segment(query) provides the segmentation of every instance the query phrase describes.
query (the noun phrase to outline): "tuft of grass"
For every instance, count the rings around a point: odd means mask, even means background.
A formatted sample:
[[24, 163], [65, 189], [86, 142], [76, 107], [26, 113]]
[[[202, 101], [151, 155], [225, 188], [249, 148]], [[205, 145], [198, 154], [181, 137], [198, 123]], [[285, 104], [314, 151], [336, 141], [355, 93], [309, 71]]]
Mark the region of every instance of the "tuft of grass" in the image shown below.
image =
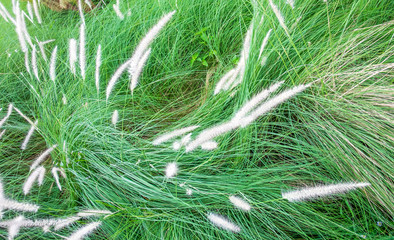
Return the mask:
[[[43, 24], [26, 22], [28, 32], [37, 51], [28, 46], [30, 60], [35, 54], [36, 66], [29, 75], [14, 25], [0, 18], [0, 109], [0, 120], [7, 116], [7, 107], [11, 103], [33, 122], [38, 121], [26, 149], [20, 147], [33, 125], [13, 110], [0, 129], [6, 131], [0, 140], [0, 175], [4, 183], [4, 193], [8, 200], [40, 205], [36, 213], [23, 213], [26, 219], [69, 218], [84, 209], [109, 211], [114, 214], [100, 218], [101, 225], [90, 235], [91, 239], [360, 239], [392, 239], [394, 210], [392, 157], [394, 150], [393, 112], [394, 46], [394, 2], [390, 0], [361, 1], [294, 1], [294, 10], [286, 1], [270, 0], [249, 1], [203, 0], [140, 1], [126, 0], [117, 5], [125, 19], [119, 19], [112, 6], [117, 1], [107, 1], [93, 11], [84, 14], [85, 62], [77, 62], [73, 73], [69, 60], [69, 41], [79, 37], [82, 21], [77, 11], [54, 12], [43, 6], [39, 9]], [[217, 143], [212, 151], [198, 150], [187, 153], [182, 147], [175, 151], [170, 141], [154, 146], [153, 141], [163, 134], [174, 130], [198, 125], [189, 137], [179, 136], [174, 140], [185, 145], [205, 129], [230, 120], [254, 95], [282, 81], [279, 92], [301, 85], [312, 84], [309, 88], [248, 125], [217, 137], [214, 142], [206, 142], [207, 146]], [[130, 77], [121, 75], [107, 102], [105, 90], [116, 69], [131, 57], [140, 41], [162, 16], [175, 10], [174, 15], [150, 46], [151, 50], [135, 89], [130, 94]], [[292, 203], [282, 197], [281, 193], [292, 189], [339, 182], [369, 182], [371, 186], [334, 197], [317, 199], [308, 202]], [[251, 46], [242, 81], [236, 88], [214, 95], [215, 86], [227, 72], [237, 66], [247, 29], [253, 24]], [[29, 174], [29, 169], [40, 154], [52, 146], [56, 146], [42, 164], [45, 169], [63, 168], [67, 177], [56, 180], [48, 173], [40, 187], [33, 186], [26, 197], [21, 189]], [[43, 232], [40, 228], [22, 229], [15, 239], [57, 239], [71, 234], [87, 224], [93, 224], [91, 219], [70, 218], [74, 224], [56, 231]], [[55, 80], [51, 81], [50, 61], [45, 60], [38, 43], [52, 40], [44, 45], [44, 53], [49, 56], [56, 48]], [[243, 196], [252, 207], [248, 212], [241, 211], [228, 200], [232, 196]], [[172, 178], [166, 178], [166, 165], [174, 162], [179, 170]], [[4, 209], [1, 221], [14, 219], [22, 213]], [[218, 227], [228, 220], [240, 230], [233, 232]], [[98, 82], [96, 60], [99, 44], [101, 55]], [[220, 217], [222, 224], [213, 225], [208, 216]], [[11, 1], [0, 0], [3, 5], [12, 13]], [[273, 3], [283, 17], [283, 23], [278, 22], [278, 13], [272, 10]], [[7, 229], [0, 227], [0, 237], [8, 238]], [[115, 127], [111, 120], [115, 110], [119, 118]], [[27, 12], [26, 3], [20, 2], [21, 8]], [[266, 61], [262, 67], [262, 55]]]

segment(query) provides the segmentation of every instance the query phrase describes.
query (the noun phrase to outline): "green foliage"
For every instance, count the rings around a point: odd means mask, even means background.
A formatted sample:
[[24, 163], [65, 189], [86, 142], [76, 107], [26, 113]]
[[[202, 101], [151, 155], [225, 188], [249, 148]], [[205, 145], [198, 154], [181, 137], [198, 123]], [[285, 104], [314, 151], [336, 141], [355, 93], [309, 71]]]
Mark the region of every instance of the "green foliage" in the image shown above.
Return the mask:
[[[103, 224], [92, 239], [359, 239], [364, 235], [369, 239], [389, 239], [393, 237], [393, 159], [394, 133], [392, 124], [394, 51], [394, 2], [390, 0], [328, 1], [312, 0], [296, 1], [294, 10], [283, 1], [273, 0], [281, 11], [290, 30], [289, 37], [280, 26], [267, 1], [216, 0], [150, 1], [125, 0], [120, 4], [123, 14], [131, 8], [131, 14], [122, 21], [115, 16], [111, 3], [86, 14], [87, 50], [86, 80], [71, 73], [68, 61], [68, 40], [79, 36], [80, 19], [78, 12], [57, 13], [42, 7], [43, 25], [27, 23], [30, 35], [41, 41], [56, 39], [45, 46], [47, 56], [58, 45], [57, 77], [54, 83], [49, 78], [49, 64], [39, 55], [40, 82], [26, 72], [24, 60], [13, 25], [0, 18], [0, 95], [1, 119], [10, 101], [31, 119], [39, 119], [38, 128], [25, 151], [19, 147], [31, 125], [14, 113], [3, 127], [7, 132], [0, 140], [0, 175], [5, 183], [5, 193], [14, 199], [39, 204], [41, 208], [37, 214], [30, 214], [26, 218], [65, 217], [87, 208], [106, 209], [116, 213], [103, 220]], [[169, 143], [154, 147], [150, 142], [162, 133], [182, 127], [199, 124], [203, 129], [230, 119], [233, 113], [255, 94], [281, 80], [285, 81], [283, 89], [306, 83], [314, 83], [308, 90], [280, 106], [249, 126], [218, 137], [218, 150], [187, 152], [173, 150]], [[121, 77], [108, 101], [105, 101], [105, 88], [114, 71], [131, 56], [135, 47], [148, 30], [165, 14], [176, 9], [177, 13], [152, 44], [152, 52], [136, 89], [130, 94], [128, 74]], [[291, 203], [281, 198], [281, 192], [303, 186], [347, 181], [370, 182], [370, 187], [334, 197], [299, 203]], [[65, 191], [60, 192], [48, 172], [42, 187], [35, 186], [29, 196], [22, 195], [22, 185], [28, 175], [29, 166], [42, 151], [57, 142], [58, 146], [44, 165], [48, 169], [55, 165], [64, 165], [68, 178], [60, 180]], [[233, 92], [224, 92], [214, 96], [213, 91], [220, 78], [237, 63], [246, 31], [253, 21], [255, 27], [250, 54], [243, 83]], [[212, 225], [206, 218], [207, 212], [216, 212], [227, 216], [242, 228], [240, 233], [227, 232]], [[249, 214], [234, 208], [227, 198], [233, 194], [244, 194], [253, 208]], [[21, 231], [18, 239], [59, 239], [57, 235], [35, 229]], [[102, 44], [102, 65], [100, 73], [100, 94], [96, 91], [94, 78], [97, 44]], [[262, 40], [269, 29], [274, 29], [263, 55], [267, 57], [266, 65], [261, 66], [258, 56]], [[179, 173], [175, 179], [164, 179], [165, 164], [174, 161], [179, 164]], [[118, 109], [120, 121], [115, 129], [111, 124], [111, 114]], [[186, 196], [182, 182], [194, 189], [192, 196]], [[2, 219], [8, 219], [17, 213], [7, 213]], [[6, 229], [0, 229], [0, 236], [6, 238]], [[71, 230], [55, 232], [67, 236]], [[67, 98], [67, 106], [62, 103], [63, 93]], [[6, 6], [11, 13], [11, 7], [7, 0]]]

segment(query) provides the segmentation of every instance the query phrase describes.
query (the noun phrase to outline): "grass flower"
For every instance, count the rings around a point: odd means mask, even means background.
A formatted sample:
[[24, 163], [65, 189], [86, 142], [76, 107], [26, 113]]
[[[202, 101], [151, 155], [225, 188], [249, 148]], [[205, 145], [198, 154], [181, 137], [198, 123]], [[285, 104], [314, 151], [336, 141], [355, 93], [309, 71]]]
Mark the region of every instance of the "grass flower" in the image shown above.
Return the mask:
[[26, 52], [25, 53], [25, 66], [28, 73], [31, 74], [30, 66], [29, 57], [28, 51]]
[[33, 45], [32, 54], [32, 58], [31, 63], [33, 72], [37, 80], [39, 81], [38, 67], [37, 64], [37, 53], [35, 45]]
[[56, 76], [56, 59], [57, 51], [57, 47], [56, 45], [51, 55], [50, 66], [50, 78], [54, 83]]
[[97, 91], [97, 94], [99, 94], [100, 77], [100, 73], [101, 59], [101, 46], [99, 43], [96, 56], [96, 61], [95, 78], [95, 83]]
[[176, 163], [174, 162], [170, 162], [172, 163], [168, 163], [165, 170], [165, 174], [167, 178], [172, 178], [177, 174], [178, 168]]
[[[144, 57], [146, 58], [149, 56], [150, 51], [148, 52], [147, 52], [150, 45], [157, 36], [161, 30], [170, 20], [175, 13], [177, 11], [172, 11], [161, 18], [156, 25], [153, 26], [139, 43], [136, 48], [130, 60], [131, 60], [130, 63], [128, 71], [129, 71], [130, 78], [133, 79], [133, 76], [137, 75], [139, 70], [138, 67], [142, 65], [143, 67], [144, 63], [140, 63], [143, 59], [144, 55], [148, 55], [148, 56]], [[132, 83], [131, 86], [135, 85], [137, 83]]]
[[8, 107], [8, 109], [5, 117], [1, 120], [0, 121], [0, 129], [6, 121], [7, 121], [11, 114], [13, 109], [13, 105], [10, 103]]
[[14, 106], [13, 105], [13, 109], [23, 118], [30, 124], [32, 125], [34, 124], [32, 120], [31, 120], [17, 108]]
[[107, 86], [106, 91], [106, 100], [108, 101], [110, 95], [117, 81], [123, 73], [129, 66], [131, 62], [132, 59], [129, 59], [129, 60], [122, 64], [115, 72], [111, 78]]
[[62, 191], [62, 189], [59, 179], [58, 172], [60, 172], [64, 179], [65, 177], [66, 179], [66, 175], [65, 172], [63, 168], [53, 167], [51, 171], [54, 178], [56, 182], [57, 186], [60, 191]]
[[71, 72], [75, 75], [76, 74], [75, 65], [75, 64], [77, 60], [77, 41], [74, 39], [70, 39], [69, 42], [69, 60]]
[[77, 217], [73, 216], [74, 217], [71, 217], [57, 221], [59, 222], [54, 225], [54, 230], [56, 231], [68, 226], [72, 224], [81, 219], [81, 217]]
[[119, 8], [119, 5], [113, 4], [113, 8], [117, 16], [118, 16], [120, 20], [123, 20], [124, 19], [124, 15], [122, 13]]
[[33, 134], [36, 127], [38, 123], [38, 120], [36, 120], [31, 126], [21, 146], [21, 149], [24, 150], [26, 149], [27, 145], [30, 140], [30, 139]]
[[41, 186], [42, 185], [45, 173], [45, 168], [41, 166], [37, 168], [29, 175], [23, 186], [23, 191], [26, 196], [30, 191], [35, 181], [37, 180], [39, 186]]
[[143, 55], [138, 63], [138, 64], [135, 70], [131, 76], [131, 80], [130, 87], [131, 92], [133, 92], [133, 91], [137, 85], [139, 78], [147, 61], [149, 57], [151, 52], [151, 48], [149, 48]]
[[278, 105], [284, 102], [299, 93], [303, 91], [311, 85], [312, 84], [309, 84], [305, 85], [300, 85], [293, 88], [289, 90], [284, 91], [262, 104], [247, 116], [242, 119], [241, 123], [241, 127], [244, 127], [248, 125], [262, 115], [268, 112]]
[[28, 3], [27, 1], [27, 8], [30, 19], [33, 20], [34, 18], [34, 16], [32, 6], [29, 1]]
[[315, 199], [321, 197], [329, 196], [335, 194], [342, 193], [359, 188], [370, 186], [370, 183], [356, 183], [350, 182], [352, 183], [345, 183], [326, 185], [322, 185], [320, 186], [303, 188], [298, 190], [286, 192], [282, 193], [282, 197], [285, 199], [289, 200], [290, 202], [294, 202], [310, 200]]
[[57, 144], [54, 145], [46, 150], [35, 160], [31, 166], [30, 170], [34, 170], [45, 158], [49, 156], [49, 155], [57, 146]]
[[269, 3], [281, 26], [285, 31], [288, 36], [289, 34], [289, 32], [287, 27], [285, 23], [285, 20], [282, 14], [278, 8], [273, 2], [272, 0], [269, 0]]
[[81, 20], [83, 25], [85, 24], [85, 20], [83, 12], [82, 4], [82, 0], [77, 0], [78, 2], [78, 8]]
[[95, 222], [88, 224], [74, 232], [73, 234], [66, 239], [68, 240], [81, 240], [86, 236], [92, 233], [95, 229], [101, 225], [101, 222]]
[[250, 211], [251, 209], [251, 208], [250, 204], [243, 199], [239, 197], [235, 196], [230, 196], [229, 199], [232, 204], [236, 207], [242, 210], [246, 211]]
[[162, 135], [155, 139], [152, 143], [152, 144], [156, 146], [161, 144], [176, 137], [181, 136], [194, 130], [200, 126], [197, 125], [195, 126], [191, 126], [179, 129], [173, 131]]
[[208, 213], [207, 218], [215, 225], [220, 228], [222, 228], [229, 231], [236, 232], [240, 232], [241, 228], [224, 217], [218, 214], [212, 213]]
[[267, 33], [264, 39], [263, 40], [262, 45], [261, 45], [258, 59], [260, 59], [263, 52], [268, 42], [268, 40], [271, 34], [272, 30], [271, 28]]
[[114, 126], [115, 128], [118, 121], [119, 115], [118, 110], [115, 110], [112, 115], [112, 123]]
[[36, 0], [33, 0], [33, 6], [34, 12], [36, 16], [37, 20], [39, 24], [42, 24], [42, 20], [39, 12], [38, 5]]
[[[8, 22], [7, 18], [8, 19], [15, 25], [16, 25], [16, 20], [10, 15], [8, 11], [0, 1], [0, 12], [2, 12], [2, 14], [0, 15], [2, 15], [4, 19]], [[6, 17], [4, 18], [4, 14]]]
[[201, 148], [204, 150], [212, 150], [217, 148], [218, 146], [217, 142], [213, 141], [209, 141], [205, 142], [201, 144]]
[[110, 215], [113, 213], [110, 211], [106, 210], [102, 210], [88, 209], [90, 210], [85, 210], [78, 213], [77, 216], [80, 217], [89, 217], [103, 215]]
[[262, 101], [267, 98], [270, 94], [278, 89], [284, 82], [285, 81], [280, 81], [269, 88], [260, 92], [253, 97], [239, 109], [231, 121], [238, 122], [243, 118], [252, 110]]

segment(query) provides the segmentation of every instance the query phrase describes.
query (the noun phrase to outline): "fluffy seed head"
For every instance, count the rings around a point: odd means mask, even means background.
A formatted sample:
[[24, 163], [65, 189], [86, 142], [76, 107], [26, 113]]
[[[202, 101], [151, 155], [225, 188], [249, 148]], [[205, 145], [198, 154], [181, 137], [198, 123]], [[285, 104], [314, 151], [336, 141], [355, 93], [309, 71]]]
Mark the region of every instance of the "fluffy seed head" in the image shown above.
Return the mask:
[[207, 218], [215, 225], [220, 228], [222, 228], [226, 230], [234, 232], [238, 232], [241, 230], [240, 227], [230, 221], [224, 217], [218, 214], [212, 213], [208, 213]]
[[251, 209], [251, 208], [250, 204], [243, 199], [239, 197], [235, 196], [230, 196], [229, 199], [232, 204], [238, 208], [245, 211], [250, 211]]
[[174, 162], [170, 163], [168, 163], [165, 170], [165, 174], [167, 178], [172, 178], [177, 174], [178, 168], [176, 163]]

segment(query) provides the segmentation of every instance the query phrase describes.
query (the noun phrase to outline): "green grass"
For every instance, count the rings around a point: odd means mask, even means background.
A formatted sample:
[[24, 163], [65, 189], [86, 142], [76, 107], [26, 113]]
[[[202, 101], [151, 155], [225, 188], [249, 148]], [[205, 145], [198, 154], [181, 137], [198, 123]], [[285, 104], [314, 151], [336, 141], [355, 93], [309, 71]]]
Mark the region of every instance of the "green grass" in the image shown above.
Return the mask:
[[[95, 239], [361, 239], [363, 234], [368, 239], [391, 239], [393, 235], [393, 159], [394, 133], [393, 129], [394, 29], [394, 2], [390, 0], [324, 1], [317, 0], [297, 1], [294, 10], [282, 0], [274, 1], [282, 12], [290, 30], [289, 37], [280, 26], [267, 1], [220, 0], [216, 1], [196, 0], [173, 1], [140, 1], [128, 0], [121, 3], [122, 13], [131, 8], [131, 15], [120, 21], [109, 4], [86, 15], [87, 49], [86, 79], [71, 74], [68, 61], [68, 39], [78, 39], [81, 21], [78, 12], [54, 12], [41, 7], [42, 25], [27, 23], [30, 35], [42, 41], [56, 39], [45, 47], [48, 58], [54, 46], [58, 45], [57, 76], [55, 83], [49, 79], [49, 64], [39, 55], [40, 82], [27, 73], [14, 26], [0, 19], [0, 105], [2, 118], [10, 101], [31, 119], [38, 120], [38, 128], [25, 151], [20, 151], [20, 145], [31, 126], [14, 112], [3, 127], [7, 131], [0, 141], [0, 175], [3, 179], [6, 195], [16, 200], [39, 204], [42, 208], [35, 214], [23, 214], [30, 219], [70, 216], [86, 208], [105, 209], [114, 212], [90, 238]], [[216, 138], [219, 148], [212, 151], [174, 151], [169, 143], [153, 147], [152, 140], [164, 132], [197, 124], [203, 129], [228, 120], [251, 96], [281, 80], [286, 81], [281, 90], [301, 84], [314, 82], [311, 87], [248, 126]], [[120, 79], [106, 103], [105, 88], [114, 71], [132, 55], [135, 47], [148, 30], [165, 14], [173, 10], [178, 11], [153, 43], [151, 55], [135, 91], [131, 95], [127, 73]], [[299, 203], [291, 203], [281, 197], [281, 192], [298, 187], [350, 181], [369, 182], [372, 186], [332, 197]], [[254, 25], [253, 41], [244, 79], [232, 98], [228, 92], [212, 95], [216, 83], [237, 62], [246, 30], [253, 21]], [[47, 172], [43, 187], [34, 186], [30, 195], [23, 196], [22, 185], [28, 175], [30, 165], [39, 154], [54, 144], [60, 145], [44, 163]], [[68, 236], [87, 220], [72, 227], [46, 234], [40, 229], [22, 229], [17, 239], [60, 239], [57, 235]], [[242, 229], [240, 233], [231, 233], [213, 226], [206, 217], [207, 212], [219, 213], [227, 216]], [[235, 209], [228, 199], [229, 195], [243, 193], [253, 208], [248, 214]], [[100, 91], [97, 96], [94, 80], [95, 58], [98, 43], [103, 46]], [[65, 191], [59, 192], [50, 173], [51, 166], [63, 164], [68, 178], [60, 180]], [[266, 65], [261, 67], [258, 56], [261, 43], [269, 28], [274, 30], [263, 54], [268, 57]], [[180, 169], [176, 178], [168, 180], [163, 176], [166, 163], [177, 161]], [[115, 129], [111, 124], [111, 114], [118, 109], [120, 121]], [[195, 189], [190, 198], [179, 185], [184, 182]], [[2, 219], [10, 219], [19, 214], [8, 210]], [[7, 238], [7, 229], [0, 229], [0, 237]], [[11, 2], [0, 0], [11, 11]], [[67, 96], [67, 106], [62, 103], [63, 94]], [[201, 60], [191, 61], [198, 54]], [[265, 20], [259, 25], [262, 14]], [[62, 147], [65, 140], [67, 151]]]

